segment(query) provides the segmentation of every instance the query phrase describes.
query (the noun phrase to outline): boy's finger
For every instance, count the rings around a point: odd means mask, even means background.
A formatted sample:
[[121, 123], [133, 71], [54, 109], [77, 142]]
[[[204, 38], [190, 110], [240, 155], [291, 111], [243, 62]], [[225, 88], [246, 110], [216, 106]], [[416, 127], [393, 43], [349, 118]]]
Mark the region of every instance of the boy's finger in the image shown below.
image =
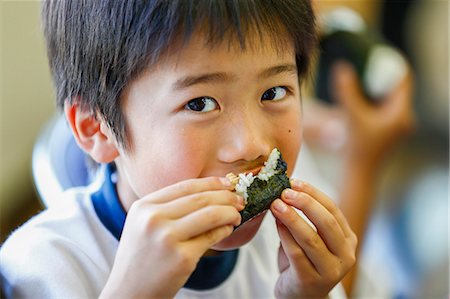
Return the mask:
[[324, 193], [310, 184], [296, 179], [291, 179], [290, 181], [292, 189], [297, 190], [295, 191], [303, 192], [309, 195], [322, 205], [335, 217], [345, 236], [348, 237], [353, 233], [344, 215], [332, 200]]
[[234, 229], [234, 225], [225, 225], [208, 231], [191, 239], [184, 241], [185, 245], [189, 251], [195, 253], [199, 256], [203, 254], [214, 245], [231, 235]]
[[[288, 258], [284, 250], [282, 243], [280, 243], [278, 255], [278, 265], [280, 273], [283, 272], [289, 267], [290, 263]], [[277, 222], [277, 226], [280, 225], [282, 225], [278, 220]], [[280, 231], [279, 233], [278, 231], [279, 235], [281, 235]]]
[[206, 191], [221, 190], [231, 190], [234, 188], [228, 178], [222, 177], [207, 177], [205, 178], [191, 179], [179, 182], [161, 189], [149, 195], [140, 199], [150, 203], [163, 203], [188, 195]]
[[237, 209], [231, 206], [209, 206], [187, 215], [184, 217], [173, 222], [176, 231], [181, 240], [189, 240], [214, 229], [227, 225], [238, 226], [241, 221], [241, 216], [237, 210]]
[[167, 216], [172, 219], [177, 219], [204, 208], [208, 206], [219, 205], [224, 205], [231, 206], [238, 210], [242, 210], [244, 207], [244, 199], [240, 196], [235, 193], [228, 190], [219, 190], [215, 191], [207, 191], [189, 195], [166, 203], [163, 206]]
[[316, 227], [319, 234], [325, 242], [330, 251], [336, 255], [340, 254], [342, 250], [342, 241], [345, 237], [344, 233], [335, 217], [322, 205], [308, 194], [307, 193], [295, 191], [291, 189], [285, 189], [282, 194], [283, 201], [303, 212], [314, 225]]
[[288, 260], [290, 265], [295, 267], [295, 269], [300, 269], [299, 274], [311, 277], [312, 276], [316, 276], [318, 275], [317, 271], [314, 266], [305, 254], [302, 248], [298, 246], [297, 242], [295, 240], [292, 236], [288, 229], [278, 220], [276, 222], [278, 234], [279, 234], [281, 242], [281, 249]]
[[327, 265], [331, 264], [330, 258], [333, 256], [330, 252], [319, 234], [290, 206], [285, 203], [280, 199], [276, 199], [271, 206], [271, 210], [273, 214], [288, 230], [296, 242], [303, 250], [315, 268], [320, 273], [325, 273]]

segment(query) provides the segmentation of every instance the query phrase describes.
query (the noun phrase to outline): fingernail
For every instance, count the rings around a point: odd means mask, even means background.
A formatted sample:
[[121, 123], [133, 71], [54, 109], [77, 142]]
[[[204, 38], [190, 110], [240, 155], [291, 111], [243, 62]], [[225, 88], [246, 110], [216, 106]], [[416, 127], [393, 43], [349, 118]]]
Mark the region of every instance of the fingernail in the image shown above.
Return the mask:
[[287, 206], [282, 200], [278, 199], [276, 199], [273, 204], [275, 210], [276, 210], [281, 213], [282, 213], [286, 212], [288, 207]]
[[283, 192], [285, 192], [285, 197], [289, 199], [294, 199], [296, 196], [295, 190], [294, 192], [292, 189], [287, 189]]
[[291, 179], [290, 182], [292, 187], [297, 188], [302, 188], [303, 186], [303, 182], [297, 179]]
[[231, 185], [232, 185], [230, 180], [228, 178], [224, 177], [220, 178], [220, 179], [222, 183], [225, 187], [231, 187]]

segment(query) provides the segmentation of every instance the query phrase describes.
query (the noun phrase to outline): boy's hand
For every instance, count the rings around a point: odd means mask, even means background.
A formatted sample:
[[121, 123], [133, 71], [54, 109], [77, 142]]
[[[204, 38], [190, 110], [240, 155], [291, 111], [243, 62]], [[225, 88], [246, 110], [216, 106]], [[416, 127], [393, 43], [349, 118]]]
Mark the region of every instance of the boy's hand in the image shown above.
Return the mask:
[[112, 271], [101, 297], [130, 297], [162, 298], [173, 297], [185, 283], [202, 255], [213, 245], [231, 234], [234, 226], [240, 225], [241, 217], [238, 211], [244, 209], [243, 200], [230, 190], [234, 189], [228, 179], [211, 177], [184, 181], [157, 191], [135, 202], [129, 210]]
[[[281, 242], [279, 257], [280, 278], [277, 282], [275, 293], [278, 298], [325, 298], [333, 287], [339, 282], [355, 263], [355, 252], [357, 244], [357, 238], [350, 228], [343, 214], [327, 196], [309, 184], [292, 179], [291, 181], [292, 189], [287, 189], [283, 191], [281, 198], [274, 201], [271, 206], [271, 210], [277, 221], [277, 227]], [[317, 232], [292, 208], [293, 206], [303, 212], [316, 228]]]

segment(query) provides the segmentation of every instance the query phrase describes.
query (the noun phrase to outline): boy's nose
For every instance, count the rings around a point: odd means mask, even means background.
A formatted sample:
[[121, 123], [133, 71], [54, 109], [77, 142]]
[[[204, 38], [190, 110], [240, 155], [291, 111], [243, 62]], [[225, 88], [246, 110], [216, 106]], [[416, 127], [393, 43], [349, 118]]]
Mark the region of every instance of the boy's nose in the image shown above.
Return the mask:
[[243, 114], [245, 115], [235, 116], [227, 122], [226, 129], [222, 136], [222, 145], [219, 151], [219, 157], [223, 162], [228, 163], [247, 161], [254, 161], [258, 159], [267, 158], [267, 156], [275, 145], [271, 143], [270, 131], [272, 131], [266, 122], [257, 117], [253, 117]]

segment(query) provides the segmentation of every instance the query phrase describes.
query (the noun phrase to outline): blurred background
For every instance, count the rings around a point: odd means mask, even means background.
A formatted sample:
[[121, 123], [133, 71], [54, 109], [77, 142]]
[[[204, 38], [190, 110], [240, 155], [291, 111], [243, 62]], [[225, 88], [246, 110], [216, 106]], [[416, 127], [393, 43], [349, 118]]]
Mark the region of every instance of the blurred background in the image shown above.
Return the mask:
[[40, 23], [40, 1], [5, 1], [1, 0], [0, 5], [0, 107], [1, 118], [0, 123], [1, 141], [0, 163], [1, 167], [0, 178], [0, 226], [2, 242], [11, 230], [42, 208], [38, 202], [32, 181], [31, 168], [31, 155], [34, 143], [43, 125], [55, 112], [54, 96]]
[[[307, 120], [314, 128], [321, 127], [318, 134], [305, 129], [305, 139], [319, 167], [321, 173], [339, 193], [342, 186], [351, 185], [345, 176], [348, 172], [342, 152], [352, 133], [360, 128], [345, 127], [336, 116], [341, 113], [340, 108], [354, 113], [357, 109], [348, 109], [348, 101], [335, 102], [325, 90], [335, 83], [323, 73], [329, 72], [330, 64], [337, 58], [352, 62], [355, 71], [360, 75], [360, 88], [371, 105], [361, 106], [367, 110], [376, 107], [383, 109], [384, 101], [402, 100], [400, 95], [386, 96], [385, 87], [388, 92], [399, 82], [397, 78], [403, 76], [403, 63], [398, 61], [395, 54], [383, 53], [389, 57], [378, 60], [375, 64], [383, 66], [381, 71], [365, 62], [368, 48], [374, 48], [374, 39], [401, 54], [411, 67], [414, 80], [413, 93], [410, 98], [416, 124], [403, 132], [398, 131], [396, 142], [391, 142], [384, 158], [379, 161], [382, 165], [375, 170], [379, 172], [374, 182], [375, 194], [374, 202], [367, 201], [370, 210], [366, 233], [362, 240], [357, 273], [352, 293], [355, 298], [449, 298], [449, 133], [449, 26], [450, 2], [433, 0], [375, 1], [325, 1], [315, 0], [321, 27], [321, 44], [319, 64], [314, 79], [312, 97], [321, 98], [312, 100], [313, 104], [313, 120]], [[390, 120], [387, 114], [377, 113], [379, 127], [386, 126]], [[348, 212], [347, 217], [364, 212], [364, 206], [351, 202], [357, 210]], [[364, 121], [357, 122], [353, 121], [352, 125], [365, 125]], [[359, 111], [368, 117], [374, 116], [366, 111]], [[309, 117], [305, 108], [305, 120]], [[331, 122], [320, 115], [326, 115]], [[377, 131], [372, 123], [373, 132]], [[371, 142], [369, 137], [364, 141]]]
[[[376, 184], [376, 198], [362, 250], [360, 268], [356, 290], [357, 297], [388, 298], [449, 298], [449, 220], [448, 193], [449, 173], [449, 0], [379, 1], [368, 0], [352, 1], [325, 1], [315, 1], [322, 15], [342, 5], [352, 8], [372, 30], [379, 32], [387, 42], [401, 51], [411, 64], [415, 79], [415, 92], [413, 98], [413, 106], [417, 119], [416, 130], [398, 145], [390, 154], [380, 172], [379, 180]], [[4, 241], [11, 231], [43, 208], [36, 194], [31, 171], [32, 150], [37, 138], [44, 126], [55, 113], [54, 94], [48, 67], [40, 23], [40, 1], [4, 1], [0, 2], [0, 128], [1, 134], [0, 171], [0, 242]], [[319, 145], [310, 147], [322, 174], [331, 184], [337, 185], [341, 171], [334, 146]]]

